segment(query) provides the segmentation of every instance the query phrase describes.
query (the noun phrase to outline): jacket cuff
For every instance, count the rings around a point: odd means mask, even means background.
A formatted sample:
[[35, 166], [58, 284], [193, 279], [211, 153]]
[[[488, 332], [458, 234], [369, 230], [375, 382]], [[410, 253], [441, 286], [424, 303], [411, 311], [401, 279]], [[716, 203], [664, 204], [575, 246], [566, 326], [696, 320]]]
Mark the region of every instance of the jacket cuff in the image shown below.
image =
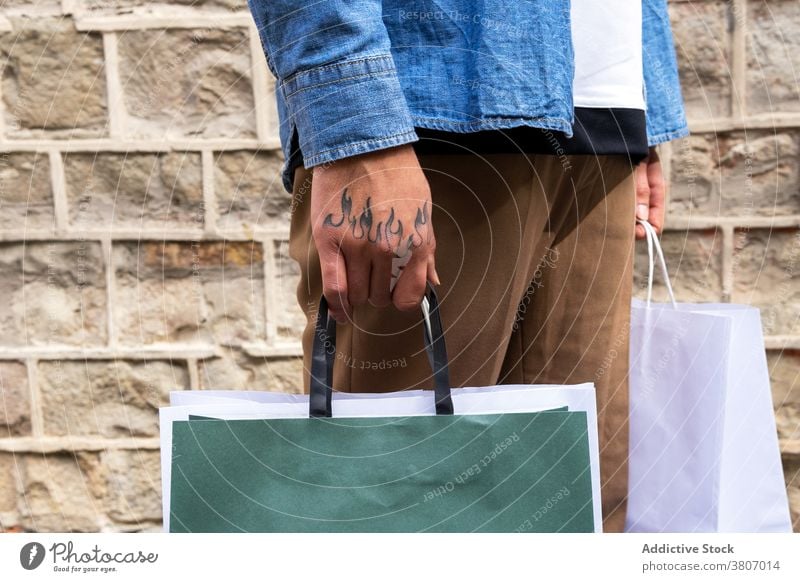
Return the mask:
[[299, 72], [283, 81], [280, 86], [287, 106], [290, 122], [296, 127], [305, 168], [351, 156], [412, 142], [418, 140], [391, 54], [371, 56], [339, 63], [326, 65]]
[[687, 125], [683, 125], [683, 126], [675, 130], [660, 133], [653, 135], [648, 135], [648, 146], [652, 147], [665, 142], [681, 138], [690, 135], [690, 131]]

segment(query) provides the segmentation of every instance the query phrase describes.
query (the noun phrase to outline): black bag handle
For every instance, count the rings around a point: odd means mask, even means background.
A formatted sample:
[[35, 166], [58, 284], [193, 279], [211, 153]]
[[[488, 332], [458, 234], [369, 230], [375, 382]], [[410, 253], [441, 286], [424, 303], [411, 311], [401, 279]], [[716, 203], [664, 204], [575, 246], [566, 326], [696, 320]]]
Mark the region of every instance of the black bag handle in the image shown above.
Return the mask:
[[[309, 412], [309, 417], [331, 417], [332, 383], [336, 344], [336, 322], [332, 317], [328, 317], [328, 304], [323, 294], [320, 300], [312, 349]], [[437, 295], [431, 284], [427, 282], [426, 296], [429, 304], [430, 334], [427, 325], [423, 325], [425, 346], [433, 374], [436, 415], [454, 415], [449, 378], [448, 361]]]

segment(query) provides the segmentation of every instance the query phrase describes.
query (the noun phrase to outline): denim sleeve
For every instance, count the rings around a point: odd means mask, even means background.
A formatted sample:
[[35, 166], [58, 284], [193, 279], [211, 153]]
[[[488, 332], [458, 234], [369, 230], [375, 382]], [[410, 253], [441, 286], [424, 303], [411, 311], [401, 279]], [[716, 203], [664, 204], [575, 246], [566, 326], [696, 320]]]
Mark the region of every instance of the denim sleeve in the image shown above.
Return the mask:
[[688, 135], [689, 131], [685, 113], [667, 4], [667, 0], [643, 0], [643, 54], [648, 145], [652, 146]]
[[282, 119], [282, 133], [296, 135], [306, 168], [342, 158], [406, 143], [417, 141], [411, 114], [404, 97], [390, 50], [389, 36], [383, 22], [381, 0], [248, 0], [249, 7], [256, 23], [269, 68], [277, 80], [277, 89], [286, 119]]

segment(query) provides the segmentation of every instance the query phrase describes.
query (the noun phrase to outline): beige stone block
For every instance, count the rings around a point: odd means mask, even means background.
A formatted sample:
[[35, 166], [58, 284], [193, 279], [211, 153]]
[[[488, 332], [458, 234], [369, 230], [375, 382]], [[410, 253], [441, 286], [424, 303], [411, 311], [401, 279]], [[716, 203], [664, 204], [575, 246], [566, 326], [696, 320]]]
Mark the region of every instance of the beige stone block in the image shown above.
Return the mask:
[[738, 231], [735, 237], [733, 272], [734, 277], [733, 302], [755, 305], [761, 309], [761, 317], [765, 334], [770, 335], [796, 334], [800, 333], [800, 255], [800, 231], [796, 228], [785, 229]]
[[24, 363], [11, 361], [0, 361], [0, 438], [5, 438], [13, 436], [29, 436], [31, 432], [31, 408], [30, 395], [27, 374], [27, 369]]
[[779, 435], [782, 440], [800, 440], [800, 350], [777, 350], [768, 352], [768, 360], [773, 400], [775, 410], [777, 427]]
[[771, 0], [767, 2], [757, 2], [751, 0], [748, 5], [747, 68], [747, 108], [750, 113], [769, 113], [796, 112], [800, 111], [800, 96], [796, 76], [793, 72], [800, 69], [800, 4], [793, 0]]
[[255, 120], [248, 32], [245, 28], [186, 30], [177, 29], [129, 31], [119, 37], [120, 69], [130, 132], [137, 137], [164, 138], [198, 137], [211, 138], [233, 137], [242, 138], [255, 137]]
[[105, 508], [102, 499], [103, 490], [96, 488], [101, 481], [98, 477], [104, 470], [96, 453], [81, 452], [44, 455], [34, 454], [17, 455], [20, 462], [23, 489], [25, 493], [20, 503], [21, 521], [26, 530], [37, 532], [97, 532], [104, 521]]
[[719, 164], [721, 169], [721, 180], [718, 184], [721, 214], [740, 216], [745, 222], [748, 215], [773, 216], [783, 214], [795, 214], [800, 212], [800, 172], [798, 168], [798, 135], [793, 132], [738, 132], [724, 136], [718, 142], [720, 146]]
[[41, 361], [38, 370], [45, 434], [50, 435], [95, 435], [105, 437], [159, 437], [158, 408], [168, 404], [169, 391], [187, 389], [189, 385], [188, 372], [185, 366], [177, 362], [153, 361], [139, 362], [113, 361]]
[[101, 152], [68, 154], [64, 160], [67, 194], [71, 224], [83, 228], [157, 228], [202, 229], [204, 221], [202, 178], [200, 155], [196, 153], [180, 153], [158, 154], [128, 153], [121, 154]]
[[288, 230], [290, 222], [291, 195], [284, 190], [281, 179], [282, 157], [279, 153], [265, 153], [246, 151], [235, 151], [218, 154], [214, 162], [215, 190], [218, 204], [218, 225], [222, 228], [239, 228], [246, 229], [255, 225]]
[[277, 325], [278, 334], [283, 337], [300, 340], [306, 324], [306, 317], [297, 300], [297, 289], [300, 282], [301, 272], [297, 261], [290, 257], [288, 241], [276, 241], [275, 248], [275, 260], [276, 270], [274, 284], [277, 291], [275, 304], [276, 308], [275, 318]]
[[52, 228], [54, 219], [53, 199], [50, 178], [49, 160], [47, 155], [34, 153], [0, 154], [0, 229], [11, 229], [20, 230]]
[[0, 452], [0, 532], [13, 528], [19, 525], [18, 505], [18, 493], [17, 489], [18, 473], [17, 460], [14, 454], [5, 452]]
[[242, 242], [146, 242], [139, 244], [120, 244], [114, 250], [117, 292], [114, 317], [120, 340], [128, 344], [145, 344], [159, 342], [186, 342], [234, 344], [264, 340], [266, 335], [264, 304], [263, 252], [260, 243]]
[[731, 35], [727, 2], [681, 2], [670, 4], [670, 13], [682, 89], [687, 115], [693, 119], [704, 119], [730, 115], [731, 81]]
[[798, 166], [798, 134], [788, 129], [780, 132], [749, 130], [742, 132], [694, 135], [675, 144], [672, 165], [672, 178], [670, 183], [669, 210], [671, 214], [714, 216], [738, 216], [745, 225], [750, 217], [797, 214], [800, 210], [800, 170]]
[[720, 179], [717, 148], [712, 136], [698, 134], [672, 142], [672, 155], [671, 174], [668, 185], [668, 215], [690, 215], [699, 214], [715, 216], [719, 214], [719, 191], [717, 184]]
[[225, 349], [221, 357], [207, 359], [200, 362], [200, 381], [202, 389], [231, 390], [265, 390], [278, 392], [303, 393], [303, 360], [298, 357], [270, 358], [250, 356], [238, 350]]
[[0, 345], [20, 347], [64, 344], [90, 346], [103, 345], [106, 340], [106, 284], [100, 243], [80, 240], [72, 242], [48, 242], [0, 243], [0, 294], [4, 299], [0, 304], [0, 328], [4, 329], [0, 337]]
[[787, 485], [787, 490], [794, 532], [800, 534], [800, 459], [796, 456], [792, 457], [785, 457], [783, 462], [784, 470], [784, 475]]
[[32, 16], [12, 17], [13, 31], [0, 36], [0, 62], [2, 66], [2, 94], [5, 107], [6, 133], [13, 137], [40, 137], [59, 138], [104, 136], [107, 132], [107, 110], [103, 44], [101, 34], [77, 32], [69, 19]]
[[107, 479], [106, 487], [107, 491], [108, 515], [113, 521], [131, 524], [158, 521], [162, 518], [160, 466], [160, 455], [158, 450], [112, 450], [101, 453], [101, 461], [105, 467]]

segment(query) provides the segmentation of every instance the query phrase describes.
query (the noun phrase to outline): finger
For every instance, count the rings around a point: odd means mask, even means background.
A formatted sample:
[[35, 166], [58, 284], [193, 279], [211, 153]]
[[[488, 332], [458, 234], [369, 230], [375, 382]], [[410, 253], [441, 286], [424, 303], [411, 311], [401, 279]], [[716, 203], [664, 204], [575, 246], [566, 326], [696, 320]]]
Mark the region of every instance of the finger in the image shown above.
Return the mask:
[[441, 283], [437, 272], [435, 266], [435, 260], [433, 255], [431, 254], [428, 260], [427, 269], [427, 280], [431, 281], [434, 285], [440, 285]]
[[429, 253], [425, 253], [420, 249], [416, 249], [402, 271], [395, 285], [392, 295], [392, 301], [396, 308], [402, 311], [409, 311], [418, 308], [425, 292]]
[[650, 189], [649, 220], [658, 235], [662, 233], [664, 221], [666, 202], [666, 185], [660, 160], [648, 165], [648, 180]]
[[338, 247], [320, 254], [321, 271], [323, 284], [323, 293], [328, 304], [329, 313], [338, 323], [346, 323], [351, 313], [351, 307], [348, 300], [348, 290], [347, 271], [345, 258]]
[[[650, 190], [649, 185], [647, 168], [649, 161], [645, 160], [638, 164], [634, 172], [636, 205], [635, 216], [637, 219], [649, 221]], [[636, 226], [636, 238], [641, 239], [645, 237], [645, 231], [643, 226], [637, 223]]]
[[370, 290], [370, 281], [371, 261], [363, 248], [357, 250], [351, 249], [346, 250], [345, 260], [347, 267], [347, 275], [348, 299], [351, 307], [359, 306], [365, 304], [368, 298]]
[[429, 238], [428, 245], [429, 253], [427, 267], [427, 280], [437, 285], [441, 284], [435, 265], [435, 260], [436, 240], [432, 228], [429, 228]]
[[388, 253], [378, 253], [372, 260], [369, 293], [369, 303], [376, 307], [382, 308], [388, 306], [392, 301], [390, 289], [392, 270], [392, 255]]

